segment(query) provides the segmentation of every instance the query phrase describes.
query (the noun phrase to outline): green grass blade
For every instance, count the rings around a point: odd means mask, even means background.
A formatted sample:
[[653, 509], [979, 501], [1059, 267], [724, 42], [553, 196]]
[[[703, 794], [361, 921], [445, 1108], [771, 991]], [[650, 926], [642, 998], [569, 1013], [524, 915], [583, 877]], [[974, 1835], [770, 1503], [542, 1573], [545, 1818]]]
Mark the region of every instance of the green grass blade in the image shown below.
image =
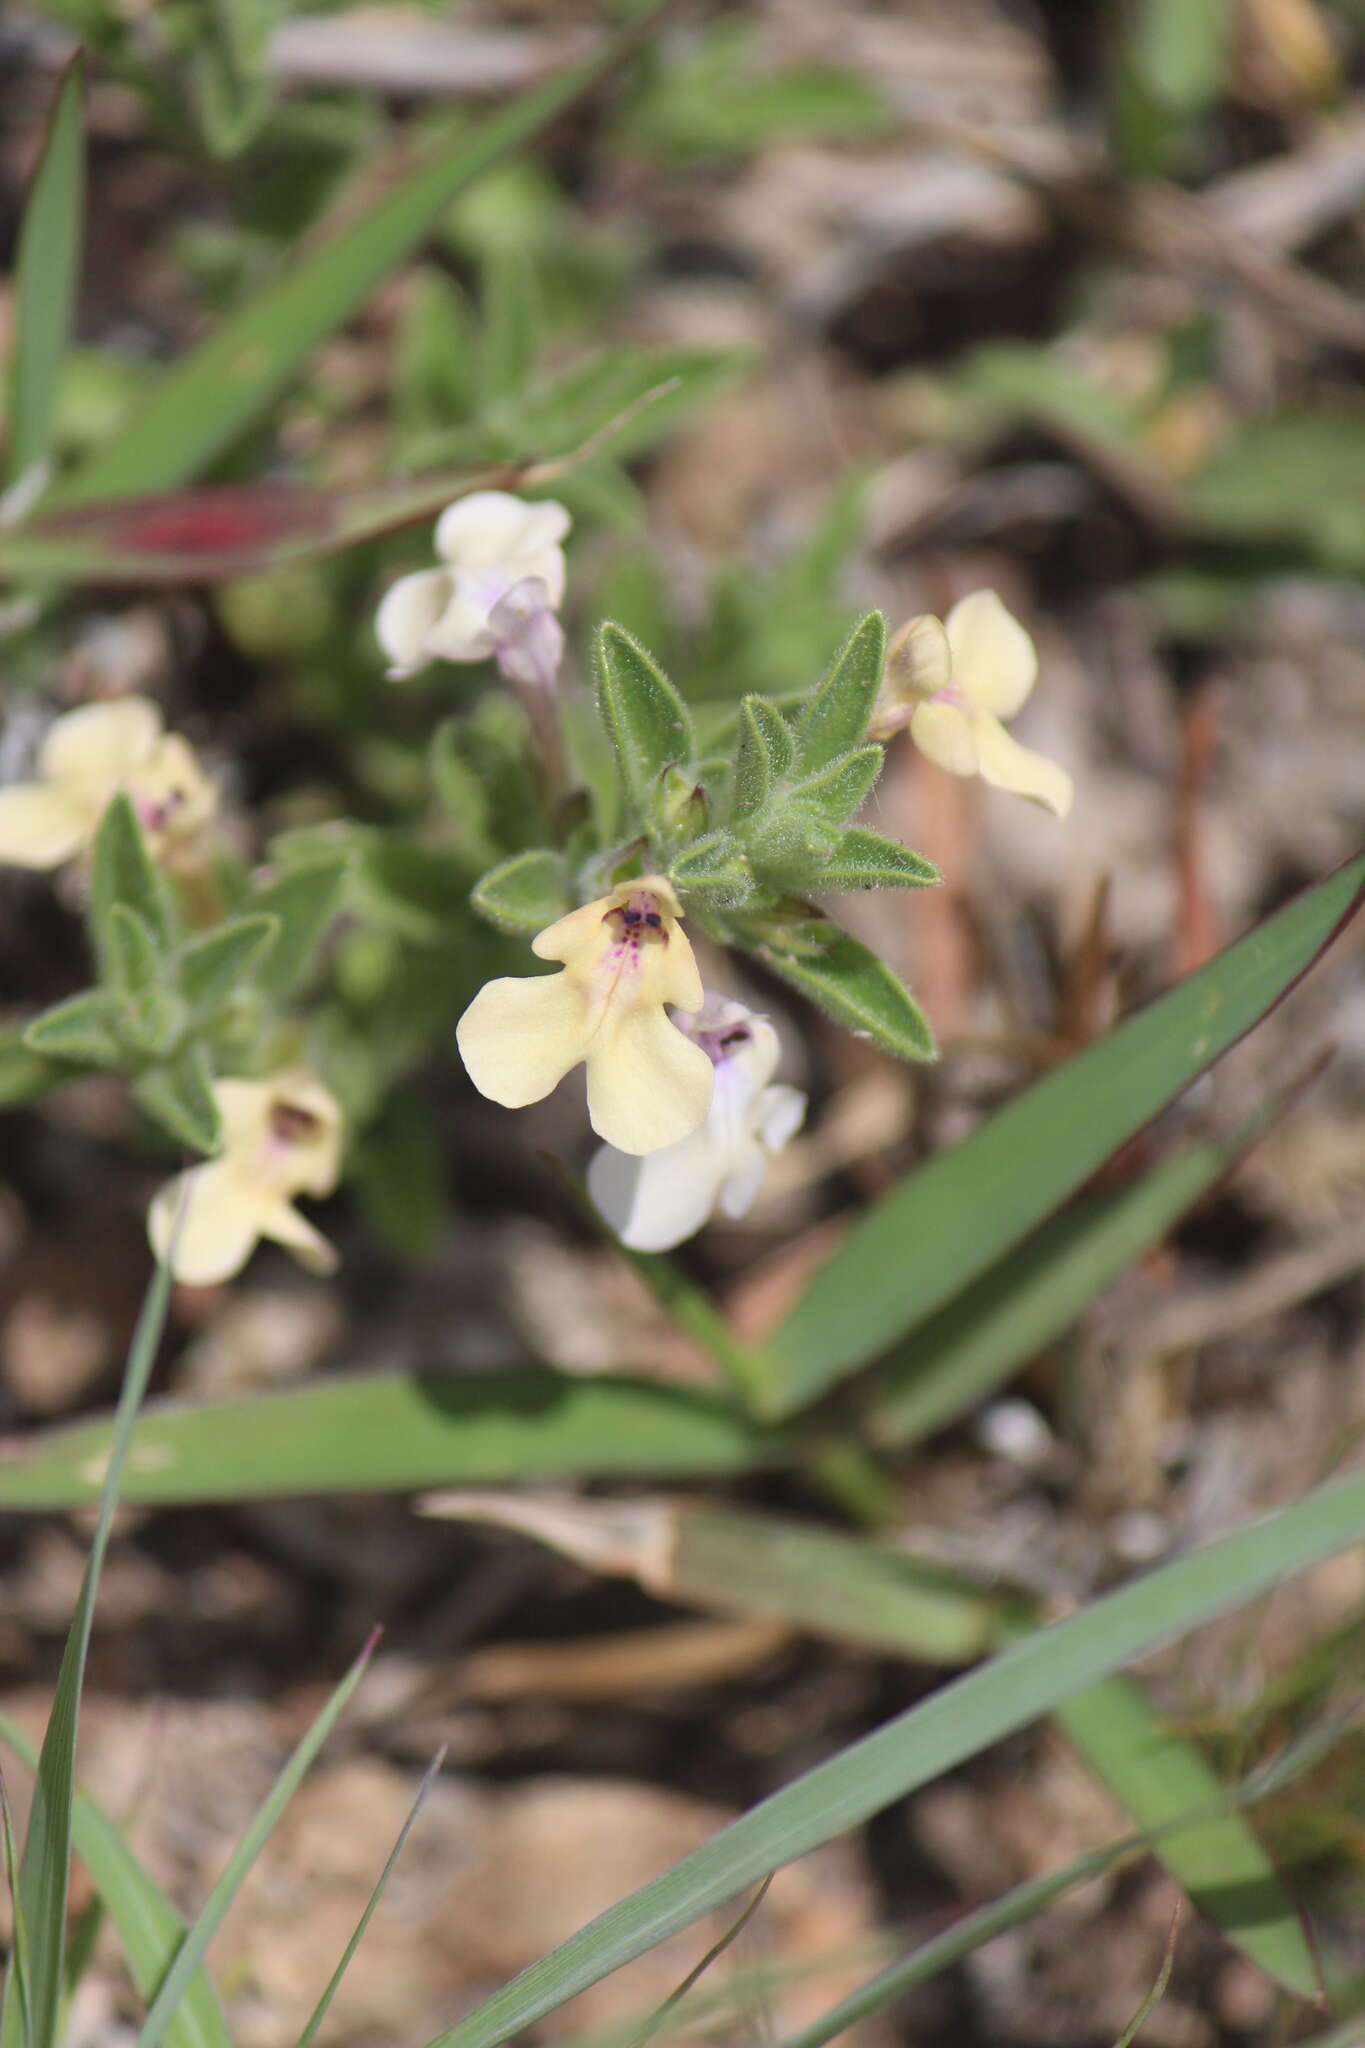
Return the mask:
[[443, 1764], [446, 1752], [443, 1745], [427, 1768], [410, 1810], [346, 1948], [296, 2044], [296, 2048], [309, 2048], [325, 2016], [366, 1931], [428, 1794]]
[[[1230, 1811], [1163, 1834], [1159, 1853], [1168, 1870], [1193, 1900], [1247, 1956], [1275, 1980], [1306, 1999], [1321, 1992], [1320, 1973], [1298, 1913], [1248, 1818]], [[1215, 1806], [1224, 1789], [1198, 1749], [1165, 1724], [1141, 1686], [1121, 1675], [1104, 1681], [1057, 1708], [1055, 1717], [1077, 1750], [1146, 1833], [1166, 1831], [1185, 1814]]]
[[1095, 1602], [1087, 1609], [1023, 1640], [770, 1797], [667, 1872], [595, 1920], [434, 2041], [430, 2048], [492, 2048], [741, 1891], [762, 1876], [817, 1847], [1157, 1646], [1264, 1592], [1365, 1537], [1365, 1474], [1326, 1487]]
[[59, 85], [47, 135], [25, 207], [16, 260], [16, 319], [10, 380], [7, 431], [7, 476], [12, 485], [49, 455], [58, 379], [71, 327], [84, 218], [83, 64], [79, 55], [68, 66]]
[[157, 2048], [168, 2036], [170, 2024], [180, 2009], [201, 1964], [206, 1950], [283, 1811], [348, 1703], [368, 1667], [379, 1636], [375, 1631], [293, 1753], [245, 1833], [178, 1950], [139, 2033], [137, 2048]]
[[1180, 1216], [1218, 1181], [1254, 1141], [1280, 1106], [1275, 1104], [1244, 1119], [1226, 1137], [1194, 1144], [1112, 1193], [1081, 1196], [991, 1268], [928, 1321], [874, 1376], [868, 1420], [876, 1440], [886, 1446], [910, 1443], [954, 1421], [994, 1391], [1032, 1357], [1054, 1340], [1111, 1281], [1166, 1235]]
[[[592, 1473], [674, 1476], [733, 1473], [792, 1461], [784, 1441], [747, 1423], [723, 1397], [706, 1391], [618, 1377], [579, 1377], [542, 1367], [468, 1374], [422, 1373], [359, 1375], [323, 1380], [288, 1391], [196, 1406], [154, 1405], [134, 1437], [124, 1493], [127, 1501], [175, 1503], [353, 1490], [399, 1489]], [[111, 1428], [104, 1420], [61, 1428], [0, 1448], [0, 1508], [33, 1509], [83, 1505], [96, 1495]]]
[[4, 1873], [12, 1914], [12, 1973], [13, 1993], [19, 2016], [20, 2038], [27, 2048], [32, 2038], [31, 2002], [29, 1990], [30, 1970], [27, 1929], [19, 1886], [19, 1861], [10, 1805], [3, 1776], [0, 1772], [0, 1832], [3, 1836]]
[[168, 372], [123, 428], [51, 498], [65, 505], [176, 487], [195, 477], [268, 407], [313, 351], [357, 312], [377, 285], [438, 223], [456, 196], [492, 165], [528, 143], [550, 122], [603, 80], [638, 44], [669, 0], [648, 0], [634, 21], [574, 67], [530, 92], [482, 125], [473, 138], [463, 133], [441, 146], [396, 184], [387, 179], [383, 196], [321, 243]]
[[1016, 1098], [964, 1142], [934, 1158], [868, 1211], [826, 1262], [768, 1346], [771, 1362], [770, 1412], [787, 1415], [869, 1360], [960, 1291], [1039, 1224], [1122, 1144], [1265, 1015], [1309, 967], [1358, 905], [1365, 882], [1363, 855], [1305, 893], [1104, 1039]]
[[[80, 1700], [98, 1582], [107, 1547], [137, 1411], [142, 1400], [165, 1321], [171, 1286], [169, 1270], [159, 1267], [145, 1297], [130, 1350], [118, 1408], [101, 1454], [100, 1471], [91, 1475], [91, 1493], [98, 1493], [99, 1513], [76, 1610], [67, 1640], [39, 1761], [33, 1801], [20, 1870], [20, 1894], [28, 1930], [30, 1957], [30, 1999], [33, 2048], [50, 2048], [60, 2011], [71, 1849], [74, 1761]], [[6, 2048], [17, 2039], [8, 1998], [0, 2038]]]
[[[187, 1933], [180, 1913], [131, 1850], [118, 1829], [87, 1794], [76, 1793], [73, 1810], [73, 1842], [100, 1899], [118, 1928], [128, 1969], [136, 1988], [150, 2004]], [[166, 2035], [168, 2048], [232, 2048], [211, 1980], [202, 1968], [195, 1976]], [[0, 1736], [29, 1766], [36, 1766], [37, 1755], [11, 1720], [0, 1713]]]

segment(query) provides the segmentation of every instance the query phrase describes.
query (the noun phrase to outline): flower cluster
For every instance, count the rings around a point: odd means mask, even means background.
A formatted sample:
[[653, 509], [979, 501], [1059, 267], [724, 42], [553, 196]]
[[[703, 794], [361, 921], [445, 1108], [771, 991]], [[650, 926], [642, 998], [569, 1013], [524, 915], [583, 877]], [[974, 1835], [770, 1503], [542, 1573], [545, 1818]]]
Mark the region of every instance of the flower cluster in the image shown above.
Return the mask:
[[132, 798], [151, 852], [165, 864], [174, 865], [200, 842], [216, 811], [217, 795], [189, 745], [178, 735], [165, 733], [160, 709], [146, 697], [131, 696], [85, 706], [54, 721], [38, 751], [35, 780], [0, 789], [0, 862], [36, 870], [56, 868], [85, 852], [92, 844], [107, 806], [123, 791]]
[[927, 613], [907, 621], [889, 643], [884, 688], [872, 721], [872, 737], [884, 740], [907, 724], [915, 746], [936, 765], [958, 776], [979, 775], [988, 783], [1031, 799], [1063, 818], [1070, 810], [1074, 790], [1066, 770], [1011, 738], [1003, 722], [1019, 713], [1037, 681], [1038, 662], [1033, 640], [992, 590], [982, 589], [961, 599], [942, 622]]
[[564, 637], [557, 615], [565, 589], [565, 560], [562, 545], [571, 523], [567, 509], [554, 501], [527, 503], [505, 492], [476, 492], [450, 505], [437, 522], [434, 539], [442, 566], [401, 577], [388, 591], [379, 607], [375, 629], [393, 678], [409, 677], [436, 659], [465, 664], [493, 657], [509, 682], [548, 688], [554, 684], [563, 655]]

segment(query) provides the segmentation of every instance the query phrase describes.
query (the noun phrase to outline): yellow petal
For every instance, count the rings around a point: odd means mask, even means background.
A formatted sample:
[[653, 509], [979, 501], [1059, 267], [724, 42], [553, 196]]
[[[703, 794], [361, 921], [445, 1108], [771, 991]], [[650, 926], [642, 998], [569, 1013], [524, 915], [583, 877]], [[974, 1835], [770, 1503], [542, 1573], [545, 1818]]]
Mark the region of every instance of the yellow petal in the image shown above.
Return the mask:
[[1058, 817], [1066, 817], [1071, 807], [1074, 795], [1072, 780], [1065, 770], [1048, 758], [1021, 745], [988, 712], [977, 712], [972, 719], [981, 775], [986, 782], [1024, 796], [1052, 811]]
[[169, 1259], [176, 1279], [195, 1286], [215, 1285], [242, 1270], [260, 1235], [261, 1202], [258, 1192], [221, 1159], [178, 1176], [159, 1189], [148, 1211], [148, 1236], [158, 1259]]
[[587, 1049], [589, 1118], [598, 1135], [622, 1152], [637, 1156], [673, 1145], [699, 1128], [710, 1109], [715, 1074], [705, 1050], [683, 1035], [657, 1003], [634, 1003], [608, 1018]]
[[280, 1202], [258, 1213], [257, 1224], [260, 1235], [284, 1246], [310, 1271], [325, 1275], [335, 1271], [340, 1260], [334, 1246], [320, 1233], [288, 1202]]
[[57, 719], [47, 734], [38, 753], [38, 771], [45, 781], [97, 786], [111, 795], [132, 769], [150, 756], [162, 731], [163, 722], [160, 710], [149, 698], [133, 695], [114, 701], [91, 704]]
[[537, 977], [506, 977], [487, 983], [462, 1015], [456, 1033], [458, 1046], [471, 1080], [480, 1093], [507, 1108], [521, 1108], [548, 1095], [565, 1073], [585, 1057], [593, 1020], [584, 993], [567, 972]]
[[704, 989], [691, 945], [680, 923], [674, 920], [667, 926], [667, 944], [657, 949], [658, 964], [654, 985], [661, 1000], [685, 1012], [692, 1013], [700, 1009], [704, 1000]]
[[587, 950], [607, 946], [610, 936], [604, 929], [604, 920], [616, 903], [616, 896], [612, 895], [592, 902], [568, 913], [540, 932], [532, 941], [531, 950], [538, 958], [568, 963]]
[[214, 784], [206, 777], [194, 751], [180, 735], [167, 734], [155, 746], [148, 758], [132, 771], [127, 781], [155, 853], [191, 841], [201, 834], [216, 813], [218, 793]]
[[72, 858], [90, 842], [98, 821], [99, 809], [82, 800], [81, 794], [68, 786], [27, 782], [0, 790], [0, 862], [37, 870], [51, 869]]
[[962, 777], [977, 773], [977, 751], [972, 722], [964, 711], [951, 703], [938, 701], [917, 704], [910, 721], [911, 738], [922, 754], [941, 768]]
[[885, 688], [894, 700], [915, 700], [937, 694], [948, 686], [952, 679], [953, 657], [944, 625], [932, 614], [914, 616], [898, 629], [888, 644], [885, 673]]
[[1021, 624], [1009, 613], [995, 591], [984, 588], [965, 597], [949, 611], [944, 627], [952, 655], [954, 685], [971, 704], [1005, 719], [1012, 717], [1026, 701], [1036, 681], [1038, 664], [1034, 643]]

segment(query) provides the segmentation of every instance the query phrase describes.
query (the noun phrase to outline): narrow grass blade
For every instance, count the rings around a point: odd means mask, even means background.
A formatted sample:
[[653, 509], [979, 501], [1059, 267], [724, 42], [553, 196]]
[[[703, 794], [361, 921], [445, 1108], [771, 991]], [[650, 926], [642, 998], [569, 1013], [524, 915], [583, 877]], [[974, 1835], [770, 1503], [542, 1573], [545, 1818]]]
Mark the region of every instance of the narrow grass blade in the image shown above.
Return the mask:
[[383, 195], [286, 270], [281, 278], [222, 324], [206, 341], [167, 373], [123, 428], [53, 496], [53, 503], [74, 504], [179, 486], [197, 475], [264, 411], [317, 347], [356, 313], [382, 279], [430, 233], [457, 195], [494, 164], [529, 143], [546, 125], [594, 89], [643, 42], [668, 0], [648, 0], [628, 27], [603, 41], [584, 61], [532, 91], [482, 125], [472, 138], [462, 132], [401, 177], [382, 179]]
[[[80, 1700], [96, 1595], [137, 1412], [142, 1400], [166, 1317], [171, 1281], [167, 1267], [158, 1268], [146, 1295], [130, 1350], [121, 1394], [112, 1429], [107, 1431], [98, 1472], [91, 1471], [91, 1493], [99, 1496], [98, 1519], [72, 1625], [67, 1640], [40, 1757], [20, 1872], [20, 1895], [28, 1930], [30, 1961], [29, 1982], [33, 2048], [50, 2048], [60, 2010], [70, 1863], [75, 1750]], [[7, 2048], [16, 2040], [8, 1999], [0, 2039]]]
[[[73, 1808], [73, 1842], [96, 1890], [118, 1929], [129, 1973], [142, 1997], [151, 2003], [187, 1933], [182, 1916], [125, 1842], [122, 1834], [88, 1795], [77, 1792]], [[212, 1983], [203, 1969], [196, 1973], [166, 2035], [167, 2048], [232, 2048]], [[30, 1767], [36, 1766], [37, 1755], [8, 1716], [0, 1714], [0, 1736]]]
[[1171, 1923], [1160, 1969], [1156, 1981], [1131, 2021], [1114, 2044], [1114, 2048], [1130, 2048], [1167, 1990], [1174, 1964], [1181, 1908], [1178, 1904]]
[[1226, 1137], [1194, 1144], [1112, 1193], [1082, 1195], [991, 1268], [928, 1321], [874, 1376], [868, 1421], [876, 1440], [887, 1447], [914, 1441], [966, 1414], [1062, 1332], [1107, 1285], [1168, 1233], [1179, 1217], [1228, 1172], [1277, 1112], [1278, 1103], [1242, 1120]]
[[[590, 1473], [665, 1476], [734, 1473], [793, 1461], [785, 1442], [748, 1424], [725, 1398], [705, 1391], [618, 1377], [583, 1378], [540, 1367], [467, 1374], [422, 1373], [358, 1375], [317, 1382], [283, 1392], [195, 1406], [154, 1405], [133, 1440], [124, 1499], [175, 1503], [358, 1490], [406, 1489]], [[65, 1427], [0, 1447], [0, 1508], [32, 1509], [83, 1505], [97, 1494], [111, 1435], [107, 1420]]]
[[1030, 1088], [963, 1142], [933, 1159], [868, 1211], [825, 1263], [767, 1347], [772, 1374], [767, 1412], [788, 1415], [877, 1354], [961, 1290], [1039, 1224], [1124, 1142], [1263, 1017], [1299, 979], [1358, 906], [1365, 883], [1365, 855], [1318, 884], [1097, 1044]]
[[285, 1808], [345, 1708], [368, 1667], [379, 1637], [376, 1630], [291, 1756], [232, 1855], [177, 1952], [138, 2035], [137, 2048], [157, 2048], [167, 2038], [171, 2022], [181, 2008], [209, 1944]]
[[1057, 1709], [1055, 1717], [1083, 1758], [1145, 1832], [1162, 1831], [1160, 1858], [1191, 1899], [1266, 1973], [1303, 1998], [1321, 1993], [1320, 1973], [1298, 1913], [1249, 1820], [1239, 1812], [1216, 1815], [1171, 1833], [1181, 1815], [1215, 1807], [1224, 1789], [1196, 1746], [1165, 1724], [1141, 1685], [1120, 1675], [1091, 1688]]
[[411, 1808], [348, 1944], [295, 2047], [308, 2048], [323, 2021], [348, 1967], [366, 1931], [428, 1794], [443, 1765], [446, 1753], [444, 1745], [433, 1758], [424, 1775]]
[[27, 1928], [19, 1886], [19, 1861], [10, 1805], [3, 1775], [0, 1771], [0, 1831], [3, 1835], [4, 1872], [12, 1913], [12, 1953], [11, 1980], [19, 2017], [20, 2038], [27, 2048], [32, 2038], [31, 2004], [29, 1991], [30, 1969]]
[[15, 275], [15, 323], [7, 424], [7, 474], [11, 486], [48, 458], [59, 374], [71, 327], [84, 217], [83, 62], [78, 55], [67, 68], [59, 85], [47, 135], [29, 193], [20, 230]]
[[1317, 1490], [1295, 1503], [1100, 1599], [1088, 1608], [1021, 1641], [768, 1798], [670, 1870], [609, 1910], [433, 2041], [430, 2048], [492, 2048], [777, 1868], [836, 1836], [1153, 1648], [1270, 1589], [1365, 1536], [1365, 1474]]

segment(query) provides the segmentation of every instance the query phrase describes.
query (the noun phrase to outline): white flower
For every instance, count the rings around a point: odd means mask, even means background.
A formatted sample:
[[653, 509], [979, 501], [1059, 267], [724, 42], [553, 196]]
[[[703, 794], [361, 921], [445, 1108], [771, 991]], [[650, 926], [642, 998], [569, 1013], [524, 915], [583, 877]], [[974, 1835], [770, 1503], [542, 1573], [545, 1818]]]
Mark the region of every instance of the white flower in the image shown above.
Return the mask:
[[125, 791], [132, 797], [154, 858], [166, 859], [183, 852], [213, 818], [217, 795], [189, 745], [177, 735], [164, 733], [161, 710], [147, 698], [135, 695], [83, 707], [54, 721], [38, 750], [35, 780], [0, 789], [0, 861], [33, 869], [52, 869], [75, 857], [93, 842], [105, 809], [116, 794]]
[[176, 1279], [190, 1285], [211, 1285], [240, 1272], [262, 1236], [282, 1244], [312, 1270], [327, 1273], [336, 1267], [336, 1251], [291, 1204], [297, 1194], [327, 1195], [335, 1188], [341, 1161], [342, 1119], [338, 1102], [310, 1070], [295, 1067], [264, 1080], [222, 1079], [212, 1085], [225, 1136], [220, 1155], [168, 1181], [154, 1196], [148, 1215], [149, 1239], [159, 1259], [170, 1257]]
[[589, 1116], [594, 1130], [624, 1153], [645, 1153], [673, 1144], [701, 1125], [711, 1105], [714, 1072], [706, 1052], [669, 1019], [665, 1003], [689, 1012], [700, 1009], [704, 994], [675, 893], [663, 877], [645, 876], [560, 919], [533, 939], [532, 950], [539, 958], [563, 962], [563, 971], [554, 975], [502, 978], [486, 984], [460, 1018], [456, 1038], [466, 1067], [478, 1091], [507, 1108], [521, 1108], [545, 1097], [575, 1065], [586, 1063]]
[[1065, 817], [1074, 798], [1071, 779], [1063, 768], [1013, 739], [1002, 724], [1022, 708], [1037, 680], [1038, 664], [1034, 642], [993, 590], [982, 589], [963, 598], [942, 622], [928, 614], [911, 619], [889, 643], [886, 682], [872, 725], [872, 737], [884, 738], [908, 723], [913, 744], [937, 766], [960, 776], [980, 775], [987, 783], [1021, 794]]
[[562, 544], [571, 523], [567, 509], [555, 501], [528, 503], [506, 492], [477, 492], [456, 501], [439, 517], [434, 544], [444, 566], [402, 577], [385, 594], [376, 617], [376, 633], [395, 677], [409, 676], [436, 659], [467, 663], [495, 656], [510, 680], [552, 684], [563, 653], [563, 633], [556, 615], [564, 595], [565, 561]]
[[715, 1083], [711, 1108], [703, 1125], [686, 1138], [642, 1158], [628, 1156], [609, 1145], [598, 1150], [588, 1170], [588, 1188], [595, 1205], [627, 1246], [642, 1251], [666, 1251], [695, 1234], [718, 1208], [728, 1218], [745, 1215], [759, 1191], [771, 1158], [784, 1148], [803, 1123], [807, 1098], [797, 1088], [770, 1082], [779, 1060], [778, 1036], [769, 1022], [736, 1002], [709, 994], [699, 1015], [679, 1020], [680, 1027], [703, 1048], [714, 1067]]

